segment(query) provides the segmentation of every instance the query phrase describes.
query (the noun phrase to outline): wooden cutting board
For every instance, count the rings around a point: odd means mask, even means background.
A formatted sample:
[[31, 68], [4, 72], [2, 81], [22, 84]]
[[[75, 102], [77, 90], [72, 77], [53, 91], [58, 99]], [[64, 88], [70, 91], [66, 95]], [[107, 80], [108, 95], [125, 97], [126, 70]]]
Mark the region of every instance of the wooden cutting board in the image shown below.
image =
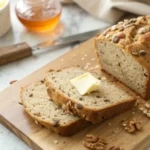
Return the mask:
[[[55, 133], [35, 124], [33, 120], [24, 112], [23, 106], [19, 104], [20, 98], [20, 88], [29, 84], [35, 81], [43, 79], [45, 72], [51, 69], [59, 69], [64, 67], [68, 67], [74, 65], [80, 65], [86, 69], [94, 71], [100, 72], [100, 68], [94, 52], [94, 43], [93, 38], [63, 56], [52, 62], [51, 62], [44, 67], [38, 70], [22, 80], [15, 83], [0, 93], [0, 122], [2, 123], [33, 149], [38, 150], [44, 149], [45, 150], [86, 150], [82, 143], [86, 134], [89, 133], [103, 137], [107, 140], [110, 146], [120, 146], [126, 150], [130, 150], [136, 146], [136, 150], [144, 150], [150, 143], [146, 139], [143, 145], [142, 141], [150, 134], [150, 120], [137, 110], [130, 110], [107, 120], [102, 123], [96, 125], [92, 125], [86, 128], [81, 132], [71, 137], [63, 137], [56, 134]], [[141, 121], [143, 128], [143, 130], [134, 134], [130, 134], [125, 132], [121, 126], [121, 120], [124, 119], [134, 118], [135, 117]], [[58, 140], [59, 143], [57, 144], [54, 143], [54, 140]], [[137, 144], [141, 143], [140, 146]]]

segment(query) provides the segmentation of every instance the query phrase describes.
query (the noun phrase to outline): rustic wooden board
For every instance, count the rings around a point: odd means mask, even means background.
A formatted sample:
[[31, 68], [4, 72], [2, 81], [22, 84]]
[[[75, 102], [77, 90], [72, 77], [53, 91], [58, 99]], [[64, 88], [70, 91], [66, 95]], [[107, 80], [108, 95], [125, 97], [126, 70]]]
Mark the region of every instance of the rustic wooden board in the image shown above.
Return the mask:
[[[18, 104], [20, 100], [20, 87], [27, 85], [33, 82], [38, 80], [43, 79], [45, 72], [50, 69], [58, 69], [78, 64], [90, 70], [99, 72], [100, 70], [97, 60], [95, 60], [94, 48], [93, 39], [85, 43], [78, 47], [61, 57], [35, 72], [22, 80], [15, 83], [0, 93], [0, 122], [2, 123], [13, 132], [33, 149], [40, 150], [42, 149], [47, 150], [86, 150], [82, 143], [84, 138], [87, 133], [92, 133], [92, 134], [101, 136], [105, 138], [111, 146], [120, 146], [126, 150], [130, 150], [135, 147], [139, 143], [143, 141], [150, 133], [150, 122], [148, 118], [147, 118], [140, 112], [138, 110], [131, 110], [107, 120], [102, 123], [96, 125], [92, 125], [88, 127], [81, 132], [71, 137], [63, 137], [58, 135], [53, 132], [39, 126], [35, 124], [33, 120], [25, 113], [22, 105]], [[143, 130], [134, 134], [129, 134], [125, 132], [121, 126], [121, 119], [132, 118], [134, 117], [138, 118], [142, 122], [143, 126]], [[143, 150], [149, 145], [148, 140], [145, 140], [144, 145], [146, 145], [143, 149], [143, 144], [140, 144], [136, 149]], [[55, 144], [53, 140], [58, 140], [60, 144]], [[87, 62], [92, 64], [87, 68]], [[107, 125], [111, 122], [111, 126]], [[136, 113], [132, 114], [133, 111]]]

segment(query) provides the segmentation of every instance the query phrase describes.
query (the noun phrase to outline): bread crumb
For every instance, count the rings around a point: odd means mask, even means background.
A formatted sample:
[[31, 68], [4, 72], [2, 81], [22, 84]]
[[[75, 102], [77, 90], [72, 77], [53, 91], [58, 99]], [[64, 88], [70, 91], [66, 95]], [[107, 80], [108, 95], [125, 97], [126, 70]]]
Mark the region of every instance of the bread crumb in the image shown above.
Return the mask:
[[101, 80], [106, 80], [106, 77], [102, 77]]
[[90, 63], [86, 63], [86, 66], [83, 68], [86, 69], [92, 64]]
[[135, 113], [136, 112], [132, 112], [133, 116]]
[[84, 58], [83, 56], [82, 60], [86, 59]]
[[87, 57], [87, 54], [84, 54], [85, 57]]
[[64, 59], [61, 59], [61, 61], [64, 61]]
[[93, 70], [95, 68], [92, 67], [87, 70]]
[[22, 102], [18, 102], [18, 104], [23, 105]]
[[107, 124], [110, 126], [113, 124], [109, 123]]
[[127, 126], [127, 123], [122, 123], [122, 126], [125, 127]]
[[97, 65], [93, 68], [101, 68], [99, 67], [101, 66]]
[[75, 57], [77, 55], [75, 54], [72, 56]]
[[60, 142], [57, 140], [52, 141], [56, 144], [58, 144]]
[[89, 66], [85, 66], [84, 69], [86, 70], [88, 67]]
[[93, 61], [94, 61], [97, 59], [95, 58], [90, 59]]
[[117, 130], [112, 131], [113, 134], [116, 134], [120, 131]]

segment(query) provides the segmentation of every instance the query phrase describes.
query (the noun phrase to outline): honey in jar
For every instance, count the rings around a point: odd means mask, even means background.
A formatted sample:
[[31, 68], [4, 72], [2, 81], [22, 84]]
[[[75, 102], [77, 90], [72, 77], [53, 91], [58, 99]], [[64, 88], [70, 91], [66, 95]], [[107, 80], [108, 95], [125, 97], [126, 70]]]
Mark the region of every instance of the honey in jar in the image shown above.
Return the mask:
[[42, 31], [53, 30], [58, 24], [60, 19], [62, 8], [61, 9], [61, 4], [59, 0], [19, 0], [17, 4], [16, 5], [16, 14], [21, 23], [26, 27], [31, 30], [36, 31]]

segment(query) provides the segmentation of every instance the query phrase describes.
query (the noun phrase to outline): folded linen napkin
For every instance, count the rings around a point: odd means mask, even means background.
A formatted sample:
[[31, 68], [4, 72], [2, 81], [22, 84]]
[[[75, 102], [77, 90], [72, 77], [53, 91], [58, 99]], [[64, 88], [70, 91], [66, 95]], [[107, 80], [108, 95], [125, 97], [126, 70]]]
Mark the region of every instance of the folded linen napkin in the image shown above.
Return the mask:
[[82, 8], [91, 14], [105, 21], [107, 21], [113, 23], [117, 22], [125, 13], [126, 12], [128, 12], [139, 15], [149, 15], [150, 13], [150, 0], [62, 0], [63, 3], [69, 3], [73, 2], [77, 4]]

